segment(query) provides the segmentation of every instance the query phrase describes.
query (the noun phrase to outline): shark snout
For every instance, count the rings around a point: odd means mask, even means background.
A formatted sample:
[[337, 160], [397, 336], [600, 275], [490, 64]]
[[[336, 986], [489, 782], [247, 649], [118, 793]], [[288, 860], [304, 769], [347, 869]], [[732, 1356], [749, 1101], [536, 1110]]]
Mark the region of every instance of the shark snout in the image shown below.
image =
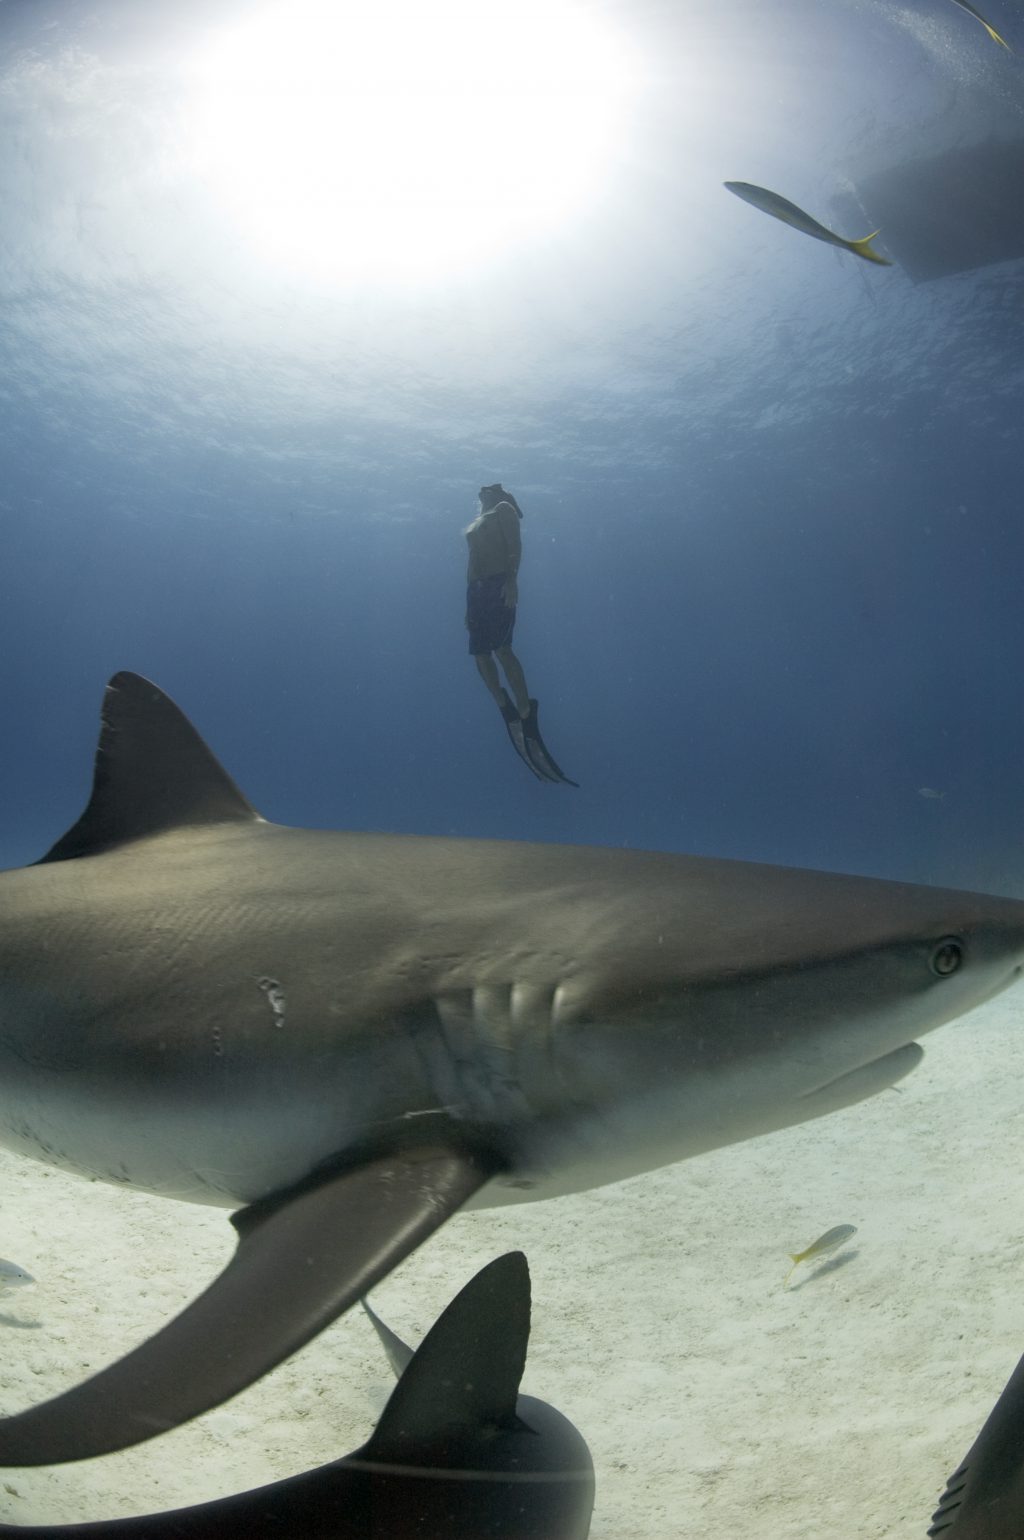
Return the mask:
[[1016, 983], [1024, 976], [1024, 902], [1012, 900], [991, 900], [992, 912], [983, 911], [962, 929], [966, 944], [968, 970], [973, 969], [979, 976], [978, 983], [985, 988], [984, 998], [989, 998]]

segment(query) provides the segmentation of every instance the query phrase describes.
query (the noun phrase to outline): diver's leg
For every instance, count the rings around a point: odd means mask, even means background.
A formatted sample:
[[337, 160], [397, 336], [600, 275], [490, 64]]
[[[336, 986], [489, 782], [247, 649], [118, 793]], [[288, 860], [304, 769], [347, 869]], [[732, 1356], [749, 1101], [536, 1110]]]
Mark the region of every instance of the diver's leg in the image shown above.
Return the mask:
[[530, 697], [523, 669], [509, 644], [496, 650], [496, 655], [515, 698], [515, 703], [521, 717], [525, 718], [530, 713]]
[[483, 680], [499, 707], [510, 739], [518, 755], [538, 779], [545, 778], [534, 764], [526, 748], [524, 736], [524, 719], [500, 682], [497, 666], [491, 654], [473, 654]]
[[505, 693], [501, 685], [497, 667], [493, 657], [490, 653], [473, 654], [477, 668], [487, 688], [501, 709], [505, 703]]

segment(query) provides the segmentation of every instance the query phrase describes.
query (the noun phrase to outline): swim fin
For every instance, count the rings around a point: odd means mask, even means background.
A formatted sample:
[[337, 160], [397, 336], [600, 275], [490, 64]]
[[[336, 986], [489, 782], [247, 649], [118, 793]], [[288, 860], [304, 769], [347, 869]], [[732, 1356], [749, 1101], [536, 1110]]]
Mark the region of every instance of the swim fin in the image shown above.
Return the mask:
[[545, 779], [542, 773], [533, 763], [527, 750], [525, 735], [525, 720], [520, 717], [518, 709], [503, 690], [503, 702], [500, 707], [509, 737], [516, 752], [536, 778]]
[[575, 787], [579, 784], [564, 774], [546, 746], [540, 732], [538, 722], [538, 701], [531, 697], [529, 714], [523, 719], [507, 693], [503, 691], [503, 702], [500, 709], [511, 741], [518, 755], [538, 779], [554, 782], [562, 782]]
[[538, 703], [536, 699], [530, 698], [530, 711], [524, 719], [506, 692], [502, 691], [503, 702], [500, 709], [511, 741], [518, 755], [538, 779], [554, 782], [562, 782], [578, 788], [578, 783], [565, 775], [549, 751], [540, 733], [538, 722]]
[[551, 781], [559, 781], [577, 788], [579, 784], [567, 776], [561, 769], [548, 749], [541, 735], [538, 723], [538, 703], [536, 699], [530, 699], [530, 713], [522, 722], [526, 750], [532, 767], [544, 778]]

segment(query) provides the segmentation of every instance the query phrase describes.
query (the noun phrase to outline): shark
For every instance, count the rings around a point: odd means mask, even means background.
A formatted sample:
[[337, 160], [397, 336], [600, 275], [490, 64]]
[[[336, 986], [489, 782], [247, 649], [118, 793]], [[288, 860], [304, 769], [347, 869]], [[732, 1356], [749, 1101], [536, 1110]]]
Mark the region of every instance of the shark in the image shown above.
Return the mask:
[[1024, 1531], [1024, 1362], [1022, 1356], [967, 1455], [948, 1480], [927, 1533], [929, 1537], [941, 1536], [943, 1540], [1017, 1540]]
[[0, 1540], [29, 1535], [52, 1540], [89, 1536], [96, 1540], [362, 1540], [451, 1540], [452, 1533], [501, 1540], [587, 1540], [594, 1503], [595, 1480], [592, 1456], [580, 1431], [553, 1405], [519, 1392], [529, 1340], [531, 1296], [529, 1266], [522, 1252], [509, 1252], [484, 1266], [446, 1308], [414, 1352], [363, 1302], [398, 1381], [367, 1443], [341, 1459], [260, 1488], [181, 1509], [104, 1521], [28, 1526], [0, 1523]]
[[353, 1305], [459, 1209], [548, 1199], [613, 1182], [841, 1110], [894, 1085], [922, 1059], [918, 1037], [961, 1016], [1019, 979], [1024, 965], [1024, 901], [886, 880], [699, 856], [609, 848], [301, 829], [269, 822], [252, 807], [181, 710], [152, 682], [126, 670], [107, 686], [90, 798], [80, 818], [35, 865], [0, 873], [0, 1145], [83, 1176], [230, 1210], [238, 1246], [223, 1272], [160, 1331], [67, 1392], [0, 1418], [0, 1464], [31, 1465], [86, 1458], [143, 1441], [220, 1403], [266, 1373]]

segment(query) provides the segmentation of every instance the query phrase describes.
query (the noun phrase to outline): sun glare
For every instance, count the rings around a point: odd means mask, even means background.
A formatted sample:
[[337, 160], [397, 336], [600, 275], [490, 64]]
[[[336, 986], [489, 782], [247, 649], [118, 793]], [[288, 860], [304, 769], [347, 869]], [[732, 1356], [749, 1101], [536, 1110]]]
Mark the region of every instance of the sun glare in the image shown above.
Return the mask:
[[569, 0], [441, 0], [291, 0], [249, 16], [214, 35], [193, 62], [189, 126], [192, 165], [238, 230], [266, 258], [329, 281], [384, 277], [417, 281], [477, 264], [510, 244], [534, 240], [594, 200], [615, 151], [631, 79], [625, 41]]

